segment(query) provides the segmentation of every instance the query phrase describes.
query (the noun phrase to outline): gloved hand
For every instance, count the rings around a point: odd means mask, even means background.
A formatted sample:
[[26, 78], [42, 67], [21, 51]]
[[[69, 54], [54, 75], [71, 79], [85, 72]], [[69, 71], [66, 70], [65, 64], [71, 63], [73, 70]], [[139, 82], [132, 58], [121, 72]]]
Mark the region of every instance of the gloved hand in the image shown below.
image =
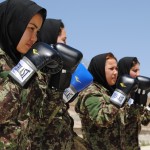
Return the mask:
[[121, 76], [118, 80], [116, 84], [116, 88], [114, 92], [110, 98], [110, 101], [118, 107], [122, 107], [126, 100], [128, 100], [129, 97], [131, 92], [136, 89], [137, 89], [138, 85], [138, 83], [137, 79], [135, 79], [131, 77], [128, 75], [123, 75], [125, 76]]
[[63, 62], [63, 69], [58, 73], [54, 75], [52, 75], [49, 85], [49, 87], [50, 87], [63, 91], [67, 88], [69, 87], [71, 79], [72, 74], [75, 70], [80, 62], [83, 56], [83, 55], [80, 51], [65, 44], [61, 43], [57, 43], [56, 45], [53, 45], [54, 50], [55, 49], [61, 54]]
[[150, 88], [150, 78], [142, 76], [138, 76], [137, 79], [139, 82], [138, 90], [135, 92], [134, 100], [134, 104], [138, 104], [141, 105], [146, 106], [148, 95], [147, 97], [147, 92]]
[[71, 101], [72, 102], [76, 97], [80, 91], [81, 91], [93, 82], [93, 77], [90, 72], [86, 69], [84, 65], [80, 63], [73, 74], [72, 75], [71, 82], [69, 88], [65, 89], [65, 90], [63, 94], [63, 99], [65, 102], [66, 103]]
[[49, 45], [45, 43], [41, 42], [37, 42], [39, 43], [35, 43], [32, 47], [23, 57], [15, 67], [10, 71], [9, 75], [18, 83], [22, 86], [24, 86], [34, 74], [36, 72], [41, 69], [45, 66], [47, 65], [49, 66], [49, 70], [53, 71], [55, 68], [59, 68], [59, 70], [57, 69], [59, 72], [62, 68], [62, 60], [60, 55], [59, 52], [54, 49]]

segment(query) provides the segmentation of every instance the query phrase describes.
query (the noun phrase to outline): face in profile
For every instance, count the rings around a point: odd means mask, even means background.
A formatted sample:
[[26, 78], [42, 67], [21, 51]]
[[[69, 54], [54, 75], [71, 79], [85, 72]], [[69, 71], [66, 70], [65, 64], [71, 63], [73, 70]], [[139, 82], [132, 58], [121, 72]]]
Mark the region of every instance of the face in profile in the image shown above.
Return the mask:
[[17, 49], [20, 53], [25, 54], [27, 51], [28, 53], [28, 51], [37, 40], [37, 34], [39, 31], [42, 25], [43, 21], [43, 19], [41, 15], [39, 14], [37, 14], [33, 16], [27, 26], [25, 30], [23, 35], [22, 35], [21, 39], [18, 44], [17, 47]]
[[140, 64], [138, 63], [134, 65], [130, 70], [130, 76], [133, 78], [135, 78], [140, 75]]
[[118, 75], [118, 70], [117, 61], [113, 58], [109, 58], [111, 59], [107, 59], [106, 62], [105, 67], [105, 71], [107, 83], [111, 86], [112, 86], [116, 83]]
[[66, 38], [67, 40], [65, 28], [61, 28], [61, 31], [57, 39], [57, 43], [62, 43], [66, 44]]

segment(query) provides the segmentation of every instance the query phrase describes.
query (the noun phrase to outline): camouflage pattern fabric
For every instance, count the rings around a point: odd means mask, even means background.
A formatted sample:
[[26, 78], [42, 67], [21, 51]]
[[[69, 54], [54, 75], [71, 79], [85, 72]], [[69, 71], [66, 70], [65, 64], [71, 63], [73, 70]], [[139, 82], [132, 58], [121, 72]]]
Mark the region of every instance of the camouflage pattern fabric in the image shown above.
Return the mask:
[[76, 112], [80, 114], [79, 115], [81, 119], [83, 135], [84, 139], [86, 139], [92, 147], [93, 150], [100, 150], [98, 149], [107, 150], [139, 150], [139, 145], [138, 136], [141, 126], [141, 121], [144, 121], [144, 116], [147, 124], [149, 117], [149, 112], [144, 107], [137, 105], [133, 105], [129, 106], [126, 102], [123, 108], [118, 109], [113, 105], [109, 102], [110, 97], [108, 91], [103, 87], [95, 82], [83, 91], [78, 95], [78, 99], [75, 108], [76, 106]]
[[42, 114], [41, 111], [42, 108], [38, 110], [34, 108], [39, 108], [39, 106], [37, 107], [35, 106], [39, 105], [41, 106], [46, 95], [45, 89], [47, 88], [48, 78], [45, 74], [43, 74], [40, 72], [34, 76], [29, 85], [28, 88], [23, 88], [17, 85], [8, 75], [8, 74], [10, 70], [14, 65], [10, 58], [0, 49], [0, 95], [1, 93], [0, 100], [0, 129], [1, 127], [0, 134], [0, 149], [16, 150], [24, 150], [28, 149], [29, 150], [31, 147], [31, 140], [29, 137], [28, 128], [29, 124], [28, 124], [32, 119], [32, 114], [37, 115], [37, 118], [40, 118]]
[[[62, 100], [62, 92], [55, 91], [48, 89], [47, 90], [47, 94], [45, 98], [41, 101], [37, 101], [36, 105], [32, 106], [32, 112], [29, 124], [28, 131], [31, 143], [31, 149], [40, 149], [38, 150], [51, 149], [53, 150], [58, 149], [63, 150], [67, 149], [70, 150], [73, 144], [73, 134], [71, 128], [71, 122], [70, 117]], [[59, 111], [54, 115], [56, 116], [52, 116], [52, 118], [50, 121], [49, 119], [55, 110]]]
[[133, 150], [139, 150], [139, 146], [140, 148], [139, 144], [138, 135], [141, 129], [141, 123], [140, 118], [143, 111], [143, 108], [137, 105], [132, 104], [130, 107], [129, 105], [127, 111], [126, 116], [127, 120], [125, 128], [125, 135], [126, 139], [125, 141], [126, 149]]
[[150, 106], [149, 108], [145, 107], [144, 106], [143, 115], [141, 117], [141, 124], [146, 126], [147, 125], [150, 123]]
[[126, 119], [127, 117], [127, 122], [125, 128], [125, 133], [126, 139], [125, 141], [126, 149], [133, 150], [139, 150], [140, 148], [139, 141], [138, 137], [141, 130], [141, 124], [146, 125], [148, 125], [149, 121], [150, 114], [148, 110], [144, 107], [137, 104], [132, 104], [129, 108], [128, 106], [127, 112]]
[[39, 71], [33, 78], [30, 82], [28, 88], [23, 88], [16, 84], [8, 75], [9, 71], [14, 65], [10, 58], [0, 49], [0, 110], [0, 150], [61, 150], [71, 150], [75, 148], [74, 144], [75, 142], [74, 137], [79, 137], [73, 133], [73, 126], [72, 119], [69, 114], [66, 106], [62, 99], [62, 95], [63, 93], [56, 90], [49, 89], [48, 85], [50, 77], [46, 74]]
[[82, 138], [76, 135], [74, 135], [73, 139], [74, 143], [72, 149], [73, 150], [91, 150], [92, 149], [90, 145], [87, 143], [89, 142], [87, 142]]
[[[44, 150], [71, 150], [76, 149], [74, 145], [74, 144], [82, 146], [87, 150], [88, 150], [87, 145], [85, 144], [83, 139], [81, 139], [76, 135], [75, 134], [73, 130], [73, 120], [70, 116], [68, 112], [68, 109], [65, 103], [63, 102], [62, 97], [63, 93], [53, 89], [46, 88], [46, 93], [45, 97], [41, 103], [41, 101], [37, 101], [36, 105], [32, 106], [32, 112], [28, 128], [29, 137], [31, 142], [31, 148], [29, 149], [35, 150], [33, 149]], [[76, 139], [78, 139], [78, 143], [75, 143]], [[41, 85], [40, 82], [39, 85]], [[82, 143], [80, 142], [83, 141]]]
[[[24, 110], [23, 104], [25, 99], [23, 93], [28, 93], [29, 91], [29, 89], [23, 89], [16, 84], [14, 82], [11, 78], [8, 77], [9, 70], [13, 67], [13, 63], [9, 57], [0, 49], [0, 149], [4, 150], [8, 149], [9, 150], [15, 150], [18, 148], [19, 142], [19, 138], [20, 132], [24, 130], [26, 126], [26, 120], [28, 117], [28, 113], [27, 115], [25, 108]], [[23, 115], [20, 115], [22, 111], [24, 112]]]

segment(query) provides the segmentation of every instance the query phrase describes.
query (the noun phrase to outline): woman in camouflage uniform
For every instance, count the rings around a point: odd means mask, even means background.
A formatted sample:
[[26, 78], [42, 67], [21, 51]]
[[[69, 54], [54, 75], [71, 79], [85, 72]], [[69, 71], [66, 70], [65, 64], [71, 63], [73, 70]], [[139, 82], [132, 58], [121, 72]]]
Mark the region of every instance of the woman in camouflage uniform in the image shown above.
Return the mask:
[[[64, 102], [62, 98], [63, 98], [63, 90], [57, 89], [52, 88], [52, 83], [50, 82], [56, 79], [55, 75], [53, 75], [50, 81], [49, 88], [47, 92], [49, 96], [45, 98], [45, 99], [42, 104], [42, 106], [39, 104], [35, 105], [37, 110], [41, 108], [41, 120], [38, 116], [35, 110], [32, 120], [29, 124], [29, 131], [33, 149], [39, 149], [64, 150], [73, 150], [75, 149], [80, 150], [85, 150], [87, 149], [86, 144], [83, 139], [80, 138], [73, 130], [73, 123], [74, 123], [72, 118], [69, 114], [68, 111], [68, 107], [69, 105]], [[66, 43], [66, 33], [65, 28], [63, 22], [59, 19], [46, 19], [41, 30], [39, 34], [39, 40], [48, 44], [65, 43]]]
[[[21, 87], [17, 84], [8, 76], [9, 72], [19, 61], [22, 57], [23, 53], [24, 55], [37, 40], [37, 34], [41, 27], [44, 20], [46, 16], [46, 10], [35, 3], [31, 1], [27, 0], [8, 0], [0, 3], [0, 149], [12, 149], [16, 150], [17, 149], [22, 149], [20, 150], [26, 149], [26, 146], [24, 145], [20, 145], [20, 142], [24, 143], [24, 144], [29, 141], [26, 139], [21, 137], [20, 132], [21, 131], [23, 132], [26, 128], [27, 123], [29, 116], [29, 106], [31, 101], [33, 105], [39, 97], [43, 97], [43, 93], [38, 84], [34, 79], [27, 89]], [[37, 91], [39, 92], [36, 95], [35, 92]], [[23, 142], [22, 139], [24, 139], [25, 143]]]
[[90, 71], [93, 76], [93, 84], [92, 84], [84, 90], [79, 93], [76, 105], [76, 111], [79, 115], [81, 119], [83, 135], [84, 139], [87, 140], [92, 147], [93, 150], [126, 150], [124, 146], [124, 138], [125, 122], [124, 117], [126, 110], [126, 106], [123, 107], [119, 109], [115, 105], [110, 102], [110, 97], [112, 94], [115, 88], [115, 84], [117, 79], [118, 73], [117, 61], [113, 54], [111, 53], [104, 53], [93, 57], [89, 65], [88, 70]]
[[[148, 125], [148, 124], [150, 121], [150, 111], [144, 106], [141, 104], [147, 101], [147, 94], [143, 95], [141, 95], [137, 93], [133, 93], [131, 97], [132, 97], [128, 102], [128, 108], [129, 106], [128, 112], [126, 118], [127, 122], [126, 123], [126, 135], [125, 133], [126, 138], [125, 142], [126, 146], [126, 149], [131, 150], [136, 150], [140, 149], [139, 141], [138, 137], [141, 130], [141, 124], [144, 125]], [[140, 75], [140, 64], [137, 58], [135, 57], [124, 57], [120, 59], [118, 63], [119, 76], [121, 76], [125, 74], [127, 74], [134, 78], [135, 78]]]

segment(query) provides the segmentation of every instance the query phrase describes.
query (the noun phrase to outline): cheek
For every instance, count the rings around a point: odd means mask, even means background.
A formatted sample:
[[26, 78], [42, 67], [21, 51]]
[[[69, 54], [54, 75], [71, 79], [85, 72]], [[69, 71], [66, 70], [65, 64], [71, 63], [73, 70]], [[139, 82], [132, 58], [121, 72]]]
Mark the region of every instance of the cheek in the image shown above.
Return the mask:
[[135, 73], [131, 71], [130, 74], [131, 77], [134, 78], [135, 78], [136, 73], [135, 75]]
[[17, 44], [17, 49], [20, 53], [24, 54], [28, 51], [28, 47], [26, 47], [26, 44], [28, 40], [27, 36], [28, 37], [26, 33], [24, 33], [20, 41], [19, 42], [18, 46]]
[[113, 71], [112, 72], [106, 73], [106, 77], [107, 83], [111, 86], [115, 84], [117, 79], [117, 75], [116, 78], [114, 78]]
[[24, 41], [23, 37], [22, 37], [18, 44], [16, 49], [20, 52], [22, 53], [23, 41]]
[[23, 46], [23, 45], [26, 41], [27, 36], [26, 33], [26, 31], [21, 38], [21, 39], [18, 45], [19, 45], [19, 47]]
[[57, 41], [57, 43], [64, 43], [62, 39], [61, 40], [61, 36], [58, 36]]
[[106, 80], [108, 83], [109, 85], [111, 81], [111, 77], [110, 73], [106, 73]]
[[140, 75], [140, 71], [138, 71], [137, 74], [138, 77]]
[[65, 44], [65, 42], [61, 40], [58, 40], [57, 43], [61, 43]]
[[23, 43], [24, 43], [30, 39], [31, 38], [31, 34], [29, 32], [25, 31], [22, 37], [23, 41]]

